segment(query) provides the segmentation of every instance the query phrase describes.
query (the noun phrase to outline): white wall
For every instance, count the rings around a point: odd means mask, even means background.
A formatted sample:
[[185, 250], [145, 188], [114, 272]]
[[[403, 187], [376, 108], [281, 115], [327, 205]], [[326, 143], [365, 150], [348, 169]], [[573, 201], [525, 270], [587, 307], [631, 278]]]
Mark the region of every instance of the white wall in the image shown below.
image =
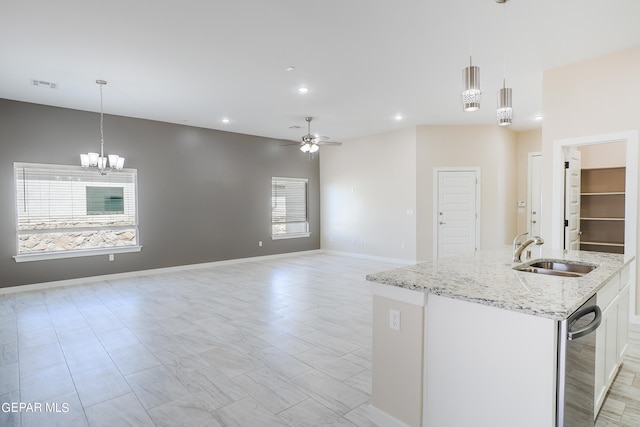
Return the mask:
[[347, 141], [341, 147], [322, 147], [320, 153], [321, 209], [321, 248], [328, 250], [354, 252], [368, 255], [410, 260], [416, 260], [416, 196], [415, 129], [411, 128]]
[[[552, 218], [553, 163], [552, 165], [553, 142], [558, 140], [640, 130], [640, 108], [638, 102], [640, 98], [640, 46], [630, 49], [548, 71], [543, 75], [543, 106], [544, 122], [542, 136], [543, 160], [543, 218]], [[551, 236], [552, 230], [551, 221], [543, 221], [543, 235]], [[635, 220], [640, 231], [640, 223], [636, 217], [627, 220]]]
[[517, 169], [516, 161], [517, 147], [517, 133], [495, 125], [475, 125], [473, 126], [422, 126], [417, 128], [417, 198], [418, 204], [417, 233], [417, 250], [418, 260], [429, 261], [433, 259], [433, 168], [438, 167], [480, 167], [481, 183], [480, 238], [480, 249], [501, 247], [511, 242], [516, 232], [517, 201], [516, 197]]
[[[517, 167], [518, 171], [517, 186], [517, 200], [524, 200], [528, 202], [528, 169], [529, 153], [538, 152], [542, 152], [542, 132], [540, 128], [537, 130], [519, 132], [517, 136]], [[517, 235], [528, 230], [527, 215], [528, 207], [517, 214]]]

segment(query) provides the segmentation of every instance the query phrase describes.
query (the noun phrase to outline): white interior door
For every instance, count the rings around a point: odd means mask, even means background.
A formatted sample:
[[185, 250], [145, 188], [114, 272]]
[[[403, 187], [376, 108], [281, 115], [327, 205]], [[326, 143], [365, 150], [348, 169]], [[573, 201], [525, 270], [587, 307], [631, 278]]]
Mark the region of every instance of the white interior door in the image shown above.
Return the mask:
[[581, 185], [580, 181], [581, 175], [581, 160], [580, 151], [575, 147], [569, 147], [565, 149], [565, 243], [564, 248], [571, 250], [580, 250], [580, 199]]
[[472, 252], [477, 249], [477, 190], [478, 182], [477, 171], [473, 170], [437, 171], [437, 201], [435, 221], [436, 221], [437, 259]]
[[529, 236], [541, 236], [541, 219], [542, 181], [542, 154], [538, 153], [530, 153], [529, 158], [528, 208], [527, 215], [528, 222], [527, 231], [529, 232]]

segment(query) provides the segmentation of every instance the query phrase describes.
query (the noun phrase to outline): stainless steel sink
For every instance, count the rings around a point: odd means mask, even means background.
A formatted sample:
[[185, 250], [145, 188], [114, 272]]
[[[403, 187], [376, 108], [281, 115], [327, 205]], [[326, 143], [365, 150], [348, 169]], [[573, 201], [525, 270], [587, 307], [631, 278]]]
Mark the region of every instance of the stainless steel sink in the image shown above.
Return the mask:
[[560, 260], [541, 260], [514, 267], [514, 270], [532, 273], [568, 277], [581, 277], [587, 274], [597, 267], [596, 265], [583, 263], [577, 263]]

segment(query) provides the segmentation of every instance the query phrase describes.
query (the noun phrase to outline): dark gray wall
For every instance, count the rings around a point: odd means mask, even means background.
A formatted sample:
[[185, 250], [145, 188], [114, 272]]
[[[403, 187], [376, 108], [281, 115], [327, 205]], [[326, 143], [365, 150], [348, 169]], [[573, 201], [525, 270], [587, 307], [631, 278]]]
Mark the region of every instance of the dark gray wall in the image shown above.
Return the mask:
[[[281, 146], [282, 141], [246, 135], [117, 116], [105, 115], [105, 151], [126, 156], [126, 167], [138, 169], [138, 202], [140, 241], [143, 247], [140, 253], [118, 254], [112, 263], [104, 256], [17, 263], [13, 260], [16, 244], [13, 162], [23, 162], [79, 165], [79, 153], [99, 150], [99, 114], [0, 99], [0, 178], [3, 184], [0, 190], [0, 287], [4, 287], [107, 274], [316, 249], [320, 248], [319, 203], [319, 156], [311, 159], [292, 146]], [[311, 237], [271, 241], [271, 176], [309, 178], [309, 194]], [[261, 239], [263, 247], [257, 245]]]

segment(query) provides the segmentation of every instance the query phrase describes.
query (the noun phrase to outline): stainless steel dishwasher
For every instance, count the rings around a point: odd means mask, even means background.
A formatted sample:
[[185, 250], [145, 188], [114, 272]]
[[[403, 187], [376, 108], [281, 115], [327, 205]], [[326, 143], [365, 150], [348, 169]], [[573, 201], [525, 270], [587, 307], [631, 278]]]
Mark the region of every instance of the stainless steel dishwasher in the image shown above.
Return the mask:
[[559, 322], [558, 347], [557, 408], [556, 427], [594, 427], [594, 405], [596, 336], [595, 332], [601, 322], [601, 310], [597, 305], [596, 294], [564, 321]]

